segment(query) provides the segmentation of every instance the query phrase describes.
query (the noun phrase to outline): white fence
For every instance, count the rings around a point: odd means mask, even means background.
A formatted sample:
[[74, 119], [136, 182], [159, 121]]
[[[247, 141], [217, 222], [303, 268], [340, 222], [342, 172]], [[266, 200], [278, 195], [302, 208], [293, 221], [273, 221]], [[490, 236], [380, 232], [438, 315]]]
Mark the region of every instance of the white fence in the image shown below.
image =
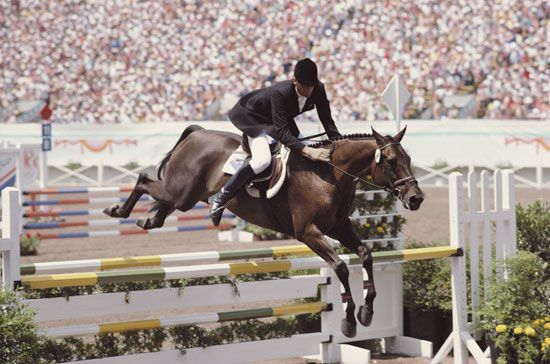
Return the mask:
[[[125, 294], [115, 293], [78, 297], [35, 300], [29, 302], [39, 311], [39, 321], [87, 317], [91, 315], [151, 311], [150, 302], [157, 302], [164, 310], [183, 306], [196, 307], [211, 304], [231, 304], [273, 300], [277, 298], [293, 299], [313, 296], [320, 284], [322, 302], [331, 305], [333, 309], [321, 312], [322, 326], [320, 333], [298, 335], [289, 338], [187, 350], [186, 356], [175, 350], [95, 360], [90, 362], [134, 363], [160, 361], [168, 363], [205, 362], [221, 358], [228, 363], [245, 363], [250, 361], [316, 354], [325, 362], [340, 361], [343, 354], [359, 354], [361, 362], [368, 362], [368, 353], [341, 345], [349, 342], [374, 338], [383, 338], [386, 350], [418, 355], [428, 355], [432, 352], [430, 343], [402, 337], [400, 269], [399, 261], [417, 259], [422, 255], [426, 258], [445, 257], [450, 252], [470, 252], [472, 299], [472, 308], [477, 307], [491, 282], [490, 267], [494, 260], [515, 255], [515, 246], [514, 175], [512, 171], [495, 171], [493, 178], [493, 207], [489, 202], [489, 175], [485, 171], [478, 182], [474, 174], [468, 176], [468, 196], [464, 196], [462, 176], [458, 173], [451, 174], [449, 186], [450, 214], [450, 247], [434, 248], [428, 253], [417, 250], [391, 252], [400, 258], [389, 259], [384, 262], [375, 261], [375, 278], [378, 288], [378, 295], [375, 301], [375, 315], [371, 328], [359, 327], [356, 338], [347, 338], [339, 332], [340, 322], [344, 315], [340, 284], [331, 269], [322, 268], [321, 275], [297, 278], [283, 281], [254, 282], [239, 284], [240, 296], [235, 296], [227, 285], [190, 287], [185, 291], [193, 294], [178, 295], [176, 290], [160, 290], [129, 293], [130, 300]], [[431, 363], [440, 363], [454, 347], [455, 363], [466, 363], [469, 351], [478, 363], [488, 363], [487, 352], [483, 352], [473, 339], [467, 319], [466, 268], [466, 254], [451, 256], [452, 269], [453, 331]], [[0, 240], [2, 252], [5, 285], [10, 286], [18, 277], [18, 253], [15, 247], [18, 212], [11, 211], [9, 205], [18, 206], [18, 194], [14, 189], [3, 195], [3, 209], [4, 217], [3, 233], [9, 235]], [[221, 275], [231, 271], [231, 265], [214, 264], [189, 267], [176, 267], [168, 272], [196, 276]], [[266, 266], [274, 265], [298, 269], [325, 266], [319, 258], [295, 258], [287, 261], [265, 262]], [[364, 294], [362, 287], [365, 274], [360, 266], [351, 266], [350, 280], [354, 302], [361, 302]], [[107, 328], [99, 323], [85, 327], [68, 327], [60, 329], [64, 334]], [[169, 325], [175, 322], [199, 322], [201, 317], [171, 317], [158, 320]], [[261, 271], [270, 271], [261, 263], [250, 262], [249, 266], [254, 266]], [[210, 313], [200, 316], [208, 322], [216, 321]], [[41, 278], [44, 282], [55, 281], [61, 276]], [[479, 280], [480, 270], [484, 271], [485, 282]], [[466, 244], [466, 230], [469, 226], [469, 245]], [[84, 276], [78, 275], [77, 279], [91, 279], [91, 275]], [[476, 192], [479, 183], [481, 193]], [[272, 286], [283, 284], [285, 288]], [[468, 211], [464, 208], [468, 200]], [[76, 278], [63, 276], [67, 280]], [[288, 312], [297, 308], [286, 308]], [[492, 241], [495, 247], [493, 256]]]

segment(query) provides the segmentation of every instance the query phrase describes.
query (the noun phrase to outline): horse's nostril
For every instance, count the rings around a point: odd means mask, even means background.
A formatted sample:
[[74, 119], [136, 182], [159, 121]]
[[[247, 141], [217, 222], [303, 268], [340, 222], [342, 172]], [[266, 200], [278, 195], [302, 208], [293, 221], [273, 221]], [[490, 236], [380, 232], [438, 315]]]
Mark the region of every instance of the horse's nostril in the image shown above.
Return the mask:
[[409, 201], [411, 206], [418, 206], [422, 203], [423, 199], [423, 196], [421, 195], [414, 195], [410, 197]]

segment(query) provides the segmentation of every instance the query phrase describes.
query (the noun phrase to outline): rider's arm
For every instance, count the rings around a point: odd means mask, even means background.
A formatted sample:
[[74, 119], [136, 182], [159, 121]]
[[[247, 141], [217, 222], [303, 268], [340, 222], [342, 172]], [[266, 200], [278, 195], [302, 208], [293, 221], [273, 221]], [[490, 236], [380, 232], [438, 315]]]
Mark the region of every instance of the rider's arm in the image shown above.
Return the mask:
[[315, 102], [316, 107], [319, 118], [326, 132], [328, 137], [331, 139], [342, 136], [339, 132], [331, 115], [330, 104], [323, 84], [321, 83], [319, 84], [318, 93]]
[[291, 133], [289, 125], [292, 122], [289, 118], [286, 108], [287, 108], [283, 95], [275, 91], [271, 98], [271, 107], [273, 124], [268, 132], [272, 137], [289, 148], [301, 152], [306, 145], [300, 141]]

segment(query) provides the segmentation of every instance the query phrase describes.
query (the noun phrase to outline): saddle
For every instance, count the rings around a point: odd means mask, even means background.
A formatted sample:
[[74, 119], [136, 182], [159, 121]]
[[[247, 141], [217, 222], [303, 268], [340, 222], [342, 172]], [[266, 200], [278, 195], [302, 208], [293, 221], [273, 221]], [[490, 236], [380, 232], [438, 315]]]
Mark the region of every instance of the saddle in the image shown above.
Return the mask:
[[[291, 151], [287, 147], [282, 147], [272, 158], [270, 166], [254, 178], [251, 182], [246, 185], [245, 189], [249, 195], [256, 198], [260, 198], [263, 192], [268, 200], [277, 194], [285, 181], [287, 172], [287, 161]], [[230, 156], [221, 170], [225, 173], [232, 175], [240, 168], [245, 161], [250, 159], [250, 155], [240, 145]]]

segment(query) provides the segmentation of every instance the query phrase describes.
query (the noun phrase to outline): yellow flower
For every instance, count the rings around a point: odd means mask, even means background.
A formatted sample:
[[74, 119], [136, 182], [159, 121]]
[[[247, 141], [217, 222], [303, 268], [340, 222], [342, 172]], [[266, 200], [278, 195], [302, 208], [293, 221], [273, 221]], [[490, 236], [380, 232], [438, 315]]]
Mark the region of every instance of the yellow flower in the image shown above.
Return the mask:
[[546, 329], [550, 329], [550, 322], [546, 322], [548, 323], [545, 323], [544, 328]]
[[383, 233], [384, 231], [384, 229], [380, 226], [378, 227], [377, 228], [377, 232], [379, 233]]
[[516, 327], [517, 328], [514, 328], [513, 332], [515, 333], [513, 334], [519, 335], [523, 333], [523, 329], [520, 327]]
[[544, 340], [544, 342], [546, 345], [550, 345], [550, 337], [546, 337]]
[[532, 328], [530, 327], [526, 327], [524, 331], [525, 335], [530, 336], [534, 336], [536, 335], [536, 331]]
[[365, 226], [366, 228], [370, 228], [371, 227], [370, 223], [366, 223]]
[[533, 323], [533, 327], [538, 327], [540, 325], [540, 321], [537, 319], [538, 320], [534, 320]]
[[498, 325], [497, 325], [495, 329], [497, 333], [502, 333], [506, 331], [507, 330], [507, 326], [502, 324]]

